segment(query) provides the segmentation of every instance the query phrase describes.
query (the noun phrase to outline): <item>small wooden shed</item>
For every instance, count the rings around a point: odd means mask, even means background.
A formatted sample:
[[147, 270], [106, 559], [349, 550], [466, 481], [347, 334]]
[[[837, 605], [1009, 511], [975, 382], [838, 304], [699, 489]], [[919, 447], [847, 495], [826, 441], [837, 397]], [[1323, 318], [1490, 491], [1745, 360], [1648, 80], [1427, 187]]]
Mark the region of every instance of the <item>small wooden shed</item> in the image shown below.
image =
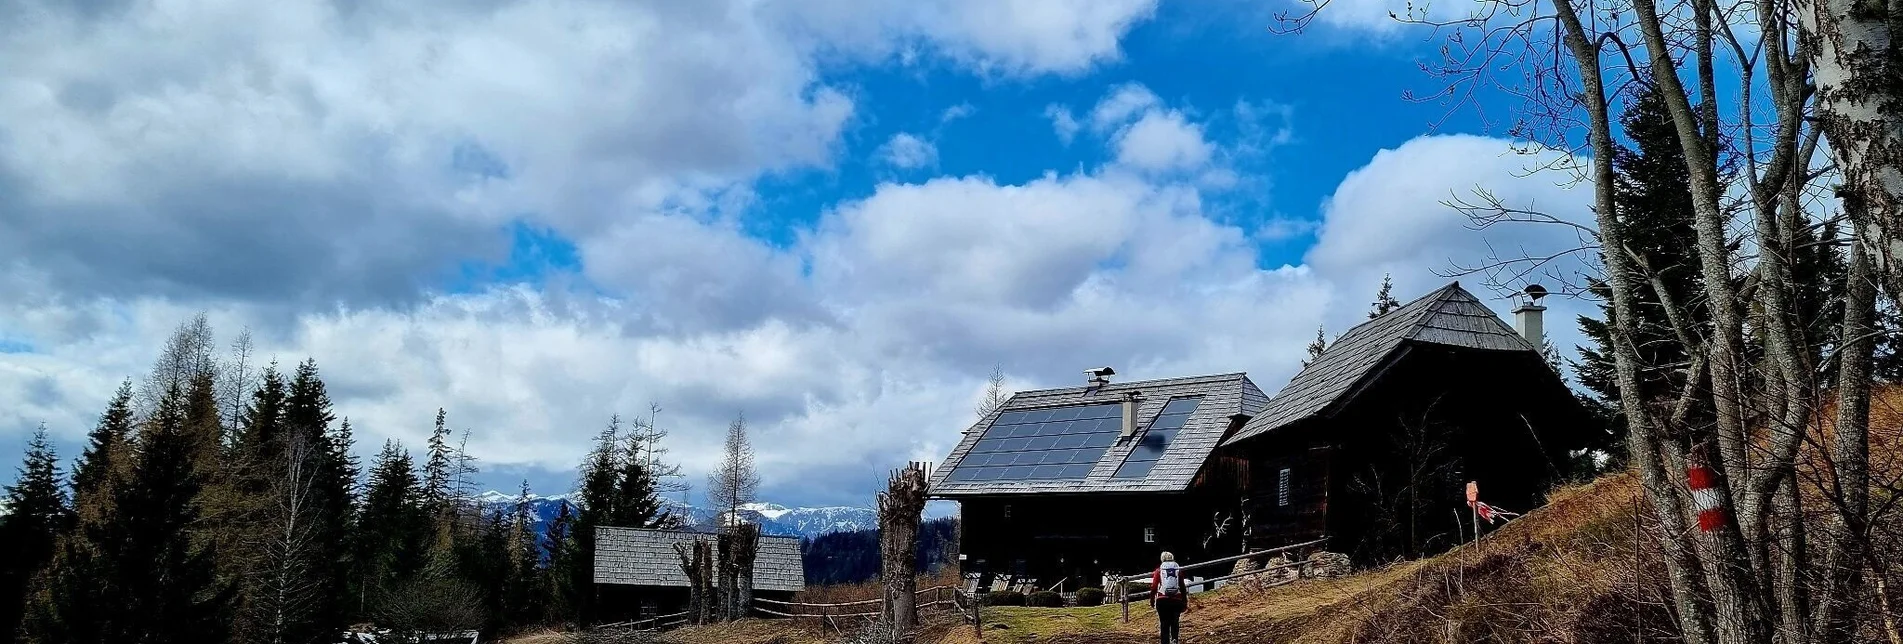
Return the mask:
[[[596, 529], [593, 579], [600, 604], [609, 619], [645, 619], [686, 610], [689, 583], [682, 570], [675, 544], [687, 544], [697, 537], [713, 540], [714, 534], [682, 530], [662, 530], [604, 526]], [[754, 592], [757, 597], [788, 602], [805, 584], [799, 538], [761, 535], [754, 565]]]

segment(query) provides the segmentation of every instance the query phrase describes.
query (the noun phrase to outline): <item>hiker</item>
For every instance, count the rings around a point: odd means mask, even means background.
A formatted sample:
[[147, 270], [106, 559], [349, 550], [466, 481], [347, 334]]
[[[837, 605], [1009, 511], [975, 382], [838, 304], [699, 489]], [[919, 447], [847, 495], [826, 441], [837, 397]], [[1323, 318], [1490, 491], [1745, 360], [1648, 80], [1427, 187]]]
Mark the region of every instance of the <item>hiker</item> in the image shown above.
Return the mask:
[[1158, 616], [1160, 627], [1160, 644], [1176, 644], [1180, 643], [1179, 624], [1181, 615], [1189, 611], [1188, 594], [1181, 567], [1177, 564], [1172, 553], [1164, 551], [1161, 555], [1161, 565], [1153, 572], [1150, 602]]

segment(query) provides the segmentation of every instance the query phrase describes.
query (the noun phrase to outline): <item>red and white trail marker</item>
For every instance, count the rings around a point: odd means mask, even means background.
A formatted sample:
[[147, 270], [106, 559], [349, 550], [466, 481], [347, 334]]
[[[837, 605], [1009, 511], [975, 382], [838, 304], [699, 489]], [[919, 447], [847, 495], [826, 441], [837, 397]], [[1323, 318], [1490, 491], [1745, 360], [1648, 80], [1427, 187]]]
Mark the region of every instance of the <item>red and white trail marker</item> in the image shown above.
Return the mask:
[[1726, 518], [1725, 498], [1717, 488], [1717, 474], [1712, 470], [1703, 464], [1693, 464], [1687, 470], [1688, 482], [1697, 515], [1699, 529], [1704, 532], [1712, 532], [1723, 526]]

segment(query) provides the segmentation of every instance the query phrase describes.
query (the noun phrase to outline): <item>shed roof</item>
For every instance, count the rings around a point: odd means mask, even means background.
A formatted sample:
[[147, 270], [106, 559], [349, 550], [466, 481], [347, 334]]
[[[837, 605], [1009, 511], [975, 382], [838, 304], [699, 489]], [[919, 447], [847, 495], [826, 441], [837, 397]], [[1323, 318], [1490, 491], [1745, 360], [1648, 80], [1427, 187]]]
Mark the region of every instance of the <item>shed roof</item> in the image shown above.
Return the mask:
[[1351, 393], [1360, 382], [1378, 376], [1380, 366], [1407, 343], [1435, 344], [1486, 350], [1539, 352], [1535, 347], [1456, 281], [1346, 332], [1297, 375], [1269, 402], [1265, 411], [1251, 420], [1223, 444], [1233, 444], [1264, 434], [1312, 416], [1333, 411], [1331, 407]]
[[[938, 499], [986, 495], [1093, 492], [1174, 492], [1186, 489], [1231, 426], [1233, 416], [1257, 414], [1269, 399], [1243, 372], [1204, 376], [1112, 383], [1099, 388], [1075, 387], [1016, 392], [1002, 407], [976, 422], [933, 475], [930, 494]], [[1006, 414], [1120, 402], [1127, 391], [1141, 394], [1136, 415], [1140, 439], [1114, 443], [1098, 457], [1085, 477], [1054, 480], [953, 480], [953, 475], [998, 420]], [[1142, 478], [1118, 478], [1114, 476], [1171, 399], [1199, 396], [1200, 401], [1167, 446], [1153, 468]]]
[[[686, 588], [688, 583], [682, 569], [674, 544], [691, 542], [695, 537], [713, 537], [709, 534], [688, 531], [643, 529], [608, 526], [596, 527], [596, 552], [593, 576], [594, 583]], [[800, 591], [805, 586], [799, 538], [761, 535], [755, 562], [754, 585], [756, 589], [772, 591]]]

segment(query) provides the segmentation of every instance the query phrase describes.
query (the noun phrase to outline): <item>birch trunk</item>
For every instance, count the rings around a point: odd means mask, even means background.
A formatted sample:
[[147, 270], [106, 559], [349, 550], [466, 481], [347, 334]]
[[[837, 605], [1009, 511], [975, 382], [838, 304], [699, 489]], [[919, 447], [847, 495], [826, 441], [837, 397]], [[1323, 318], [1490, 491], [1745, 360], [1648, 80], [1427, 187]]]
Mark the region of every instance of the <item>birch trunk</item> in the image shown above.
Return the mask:
[[1857, 226], [1857, 240], [1869, 256], [1873, 270], [1892, 295], [1903, 299], [1903, 45], [1896, 30], [1903, 27], [1903, 6], [1896, 1], [1868, 0], [1796, 0], [1796, 12], [1801, 29], [1800, 40], [1812, 63], [1817, 91], [1817, 124], [1829, 140], [1831, 153], [1844, 179], [1839, 193], [1849, 209], [1863, 210], [1864, 218]]

